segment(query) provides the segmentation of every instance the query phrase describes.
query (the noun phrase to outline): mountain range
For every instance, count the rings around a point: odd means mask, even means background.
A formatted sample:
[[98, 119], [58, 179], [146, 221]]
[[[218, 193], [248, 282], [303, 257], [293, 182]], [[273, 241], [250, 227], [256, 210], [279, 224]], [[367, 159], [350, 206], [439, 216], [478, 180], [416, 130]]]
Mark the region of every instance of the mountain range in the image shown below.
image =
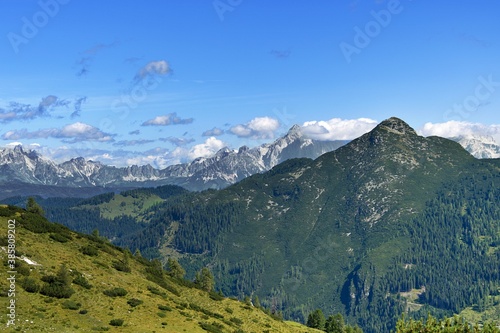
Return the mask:
[[190, 190], [197, 191], [212, 188], [223, 188], [256, 173], [264, 172], [287, 159], [301, 157], [315, 158], [326, 152], [331, 151], [345, 144], [348, 141], [319, 141], [306, 138], [302, 133], [299, 126], [294, 125], [286, 135], [269, 144], [264, 144], [255, 148], [241, 147], [236, 151], [225, 147], [210, 157], [198, 158], [189, 163], [173, 165], [163, 169], [156, 169], [149, 165], [142, 166], [116, 167], [78, 157], [59, 164], [45, 158], [33, 150], [27, 152], [20, 146], [0, 150], [0, 183], [5, 196], [24, 195], [32, 195], [53, 196], [55, 192], [60, 196], [89, 196], [112, 190], [156, 186], [168, 184], [178, 185]]
[[[65, 196], [71, 197], [80, 196], [88, 197], [102, 193], [140, 187], [158, 186], [168, 184], [181, 186], [189, 190], [198, 191], [211, 188], [220, 189], [235, 183], [251, 175], [264, 172], [288, 159], [305, 157], [314, 159], [327, 152], [335, 150], [348, 142], [344, 140], [332, 141], [322, 141], [309, 139], [303, 135], [300, 126], [294, 125], [287, 134], [271, 143], [252, 148], [244, 146], [235, 151], [225, 147], [212, 156], [199, 158], [188, 163], [173, 165], [163, 169], [155, 169], [151, 165], [120, 167], [110, 166], [80, 157], [58, 164], [42, 156], [34, 150], [26, 151], [21, 146], [0, 149], [0, 184], [3, 194], [0, 198], [18, 195]], [[450, 139], [458, 142], [476, 158], [500, 158], [500, 147], [493, 138], [477, 136], [462, 136]]]
[[313, 309], [320, 308], [326, 313], [342, 313], [350, 323], [359, 325], [368, 333], [392, 331], [397, 319], [405, 312], [412, 318], [426, 317], [429, 313], [443, 317], [467, 311], [492, 319], [500, 309], [500, 204], [500, 159], [476, 159], [455, 141], [435, 136], [423, 137], [401, 119], [391, 118], [382, 122], [371, 131], [333, 151], [314, 158], [291, 158], [267, 171], [252, 175], [235, 184], [217, 191], [189, 192], [173, 186], [137, 190], [76, 201], [44, 200], [43, 204], [49, 216], [78, 230], [89, 232], [89, 227], [97, 229], [116, 243], [151, 258], [178, 258], [190, 277], [202, 267], [210, 267], [217, 281], [216, 288], [239, 298], [256, 294], [266, 308], [284, 312], [285, 317], [303, 322]]

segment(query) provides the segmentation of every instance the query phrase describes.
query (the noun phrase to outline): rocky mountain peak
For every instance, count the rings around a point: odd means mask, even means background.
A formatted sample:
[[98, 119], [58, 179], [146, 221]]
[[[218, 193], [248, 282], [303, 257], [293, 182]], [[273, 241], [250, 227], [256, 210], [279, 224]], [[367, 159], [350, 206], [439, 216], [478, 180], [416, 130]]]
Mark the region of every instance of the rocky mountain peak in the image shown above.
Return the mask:
[[287, 133], [288, 135], [301, 134], [301, 126], [297, 124], [294, 125], [289, 129]]
[[244, 145], [245, 146], [241, 146], [238, 151], [238, 154], [241, 154], [249, 151], [251, 149], [248, 146]]
[[16, 153], [25, 154], [24, 150], [22, 146], [23, 145], [16, 145], [13, 149], [14, 152]]
[[376, 128], [376, 129], [380, 130], [380, 129], [388, 131], [396, 134], [405, 135], [417, 135], [416, 131], [405, 122], [402, 120], [396, 117], [392, 117], [390, 118], [385, 120], [380, 123]]

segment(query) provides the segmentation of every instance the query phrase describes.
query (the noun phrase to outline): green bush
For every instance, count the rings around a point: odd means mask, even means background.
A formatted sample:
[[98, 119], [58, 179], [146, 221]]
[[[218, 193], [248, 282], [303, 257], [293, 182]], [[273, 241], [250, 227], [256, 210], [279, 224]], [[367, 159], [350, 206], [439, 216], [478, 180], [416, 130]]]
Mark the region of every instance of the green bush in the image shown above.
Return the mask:
[[62, 307], [63, 309], [78, 310], [81, 306], [81, 304], [79, 303], [77, 303], [71, 300], [67, 300], [62, 303]]
[[127, 295], [128, 292], [123, 288], [117, 287], [119, 288], [115, 288], [103, 291], [104, 294], [110, 297], [124, 296]]
[[87, 289], [91, 289], [92, 287], [92, 286], [88, 281], [83, 275], [79, 274], [78, 276], [73, 279], [73, 283], [79, 285], [84, 288]]
[[172, 311], [172, 308], [170, 306], [164, 305], [158, 305], [158, 309], [162, 310], [163, 311]]
[[235, 324], [239, 326], [243, 324], [243, 321], [239, 318], [234, 317], [230, 318], [230, 321]]
[[214, 333], [223, 333], [223, 325], [218, 323], [214, 322], [211, 324], [203, 322], [200, 322], [199, 324], [201, 328], [209, 332]]
[[212, 291], [209, 293], [209, 297], [213, 300], [218, 301], [222, 301], [224, 298], [224, 296], [219, 293], [215, 292], [216, 291]]
[[57, 233], [52, 233], [54, 234], [50, 234], [49, 238], [50, 236], [51, 239], [61, 243], [65, 243], [71, 240], [71, 236], [67, 235], [65, 235]]
[[131, 271], [131, 269], [127, 262], [125, 263], [121, 261], [115, 260], [117, 261], [113, 261], [112, 265], [115, 269], [119, 271], [124, 272], [130, 273]]
[[148, 286], [147, 288], [151, 293], [161, 296], [166, 296], [166, 294], [167, 293], [163, 292], [157, 288], [152, 286]]
[[99, 251], [98, 250], [97, 248], [91, 245], [88, 245], [83, 247], [79, 250], [84, 254], [90, 256], [97, 256]]
[[21, 283], [21, 287], [26, 291], [30, 293], [35, 293], [39, 291], [40, 290], [40, 286], [36, 281], [35, 279], [31, 278], [24, 278]]
[[131, 307], [135, 307], [143, 303], [143, 301], [135, 298], [131, 298], [133, 299], [129, 299], [127, 302]]
[[46, 296], [58, 298], [70, 298], [71, 296], [74, 292], [74, 290], [67, 286], [62, 285], [57, 283], [49, 283], [51, 284], [47, 284], [43, 285], [40, 291], [41, 294]]
[[[15, 265], [17, 273], [24, 276], [29, 276], [31, 272], [30, 268], [25, 262], [20, 260], [16, 260]], [[19, 256], [19, 253], [18, 254]]]
[[112, 319], [109, 323], [109, 325], [114, 326], [122, 326], [124, 322], [124, 320], [122, 319]]

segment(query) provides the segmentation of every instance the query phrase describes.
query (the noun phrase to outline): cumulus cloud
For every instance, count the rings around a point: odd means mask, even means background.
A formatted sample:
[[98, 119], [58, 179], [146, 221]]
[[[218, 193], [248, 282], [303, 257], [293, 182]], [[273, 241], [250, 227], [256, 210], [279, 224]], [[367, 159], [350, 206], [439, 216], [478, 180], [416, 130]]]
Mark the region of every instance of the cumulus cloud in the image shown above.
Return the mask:
[[192, 118], [183, 119], [179, 117], [178, 117], [176, 113], [174, 112], [175, 113], [170, 113], [166, 115], [158, 116], [152, 119], [146, 121], [141, 125], [144, 126], [165, 126], [172, 125], [185, 124], [189, 124], [193, 122], [195, 120]]
[[491, 125], [487, 125], [479, 123], [473, 123], [469, 122], [452, 120], [444, 123], [427, 123], [417, 132], [424, 136], [439, 136], [447, 138], [450, 138], [462, 136], [474, 136], [491, 137], [498, 143], [500, 143], [500, 125], [496, 124]]
[[325, 121], [311, 121], [305, 122], [302, 126], [302, 133], [312, 139], [325, 141], [340, 140], [352, 140], [372, 130], [378, 123], [377, 121], [368, 118], [350, 119], [333, 118]]
[[269, 117], [256, 117], [249, 122], [245, 124], [239, 124], [230, 128], [229, 132], [241, 138], [262, 139], [273, 139], [275, 135], [275, 131], [279, 129], [280, 125], [279, 121], [273, 118]]
[[161, 76], [169, 74], [173, 71], [172, 70], [168, 62], [164, 60], [161, 60], [157, 61], [152, 61], [148, 63], [140, 69], [137, 73], [134, 78], [134, 81], [139, 81], [147, 77], [156, 76]]
[[202, 136], [207, 137], [215, 136], [219, 136], [223, 134], [224, 134], [224, 130], [223, 130], [219, 128], [215, 127], [213, 129], [207, 130], [202, 133]]
[[193, 146], [189, 151], [187, 155], [189, 159], [195, 159], [201, 157], [208, 157], [215, 154], [218, 151], [227, 146], [224, 142], [214, 137], [209, 137], [211, 138], [206, 139], [204, 143]]
[[139, 135], [140, 134], [140, 130], [136, 130], [129, 132], [129, 135]]
[[159, 140], [164, 142], [168, 142], [178, 147], [185, 146], [195, 141], [193, 138], [182, 138], [172, 137], [168, 137], [166, 138], [160, 138]]
[[114, 141], [113, 134], [106, 133], [93, 126], [81, 122], [77, 122], [72, 124], [67, 125], [62, 128], [55, 128], [43, 129], [31, 132], [26, 129], [12, 130], [7, 132], [2, 135], [2, 140], [16, 140], [27, 139], [50, 138], [62, 139], [63, 142], [72, 143], [86, 141], [109, 142]]

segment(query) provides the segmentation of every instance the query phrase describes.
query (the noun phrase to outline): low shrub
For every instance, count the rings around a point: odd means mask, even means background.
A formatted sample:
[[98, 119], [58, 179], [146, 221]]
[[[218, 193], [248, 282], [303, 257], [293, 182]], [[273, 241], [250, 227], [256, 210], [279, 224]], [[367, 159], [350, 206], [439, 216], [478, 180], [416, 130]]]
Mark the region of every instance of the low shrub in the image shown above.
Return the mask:
[[57, 233], [51, 233], [49, 237], [53, 240], [54, 240], [61, 243], [65, 243], [71, 240], [71, 236]]
[[63, 309], [78, 310], [81, 306], [81, 304], [79, 303], [77, 303], [71, 300], [67, 300], [62, 303], [62, 307]]
[[86, 245], [88, 246], [84, 246], [79, 250], [84, 254], [90, 256], [98, 256], [99, 251], [96, 247], [91, 245]]
[[158, 309], [164, 311], [171, 311], [173, 310], [170, 306], [164, 305], [158, 305]]
[[139, 299], [134, 298], [127, 300], [127, 305], [128, 303], [131, 307], [135, 307], [143, 303], [143, 301]]
[[109, 323], [109, 325], [114, 326], [122, 326], [124, 324], [124, 320], [122, 319], [112, 319]]
[[73, 279], [73, 283], [79, 285], [84, 288], [87, 289], [91, 289], [92, 287], [92, 286], [84, 276], [80, 274], [81, 275], [79, 275]]
[[30, 293], [36, 293], [40, 290], [40, 286], [36, 281], [35, 279], [31, 278], [24, 278], [21, 283], [21, 287], [26, 291]]
[[123, 296], [127, 295], [128, 292], [123, 288], [117, 287], [119, 288], [116, 288], [105, 290], [103, 292], [106, 296], [113, 297]]

